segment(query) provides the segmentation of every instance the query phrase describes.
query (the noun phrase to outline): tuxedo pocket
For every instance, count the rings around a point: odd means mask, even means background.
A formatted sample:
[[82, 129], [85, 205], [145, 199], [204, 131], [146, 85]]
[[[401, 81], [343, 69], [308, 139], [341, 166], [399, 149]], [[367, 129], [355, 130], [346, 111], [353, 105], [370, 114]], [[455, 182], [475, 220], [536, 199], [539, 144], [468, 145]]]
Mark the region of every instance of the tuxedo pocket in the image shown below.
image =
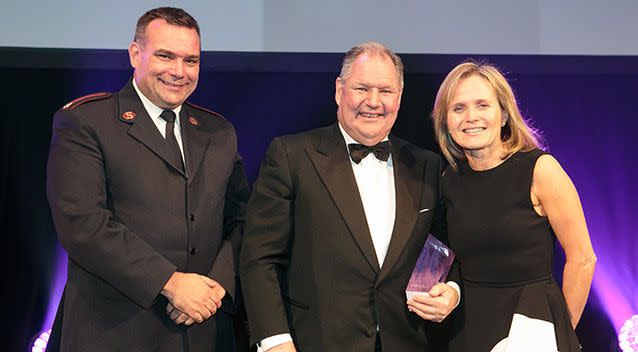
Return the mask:
[[426, 211], [419, 211], [416, 218], [415, 225], [414, 229], [420, 233], [429, 232], [432, 224], [433, 216], [433, 209], [429, 209]]
[[421, 209], [417, 214], [417, 221], [425, 219], [429, 219], [433, 217], [434, 211], [434, 209], [430, 208], [424, 208], [426, 209]]
[[287, 296], [282, 296], [283, 301], [287, 303], [292, 306], [302, 309], [307, 310], [310, 308], [309, 305], [303, 303], [297, 300], [291, 298]]

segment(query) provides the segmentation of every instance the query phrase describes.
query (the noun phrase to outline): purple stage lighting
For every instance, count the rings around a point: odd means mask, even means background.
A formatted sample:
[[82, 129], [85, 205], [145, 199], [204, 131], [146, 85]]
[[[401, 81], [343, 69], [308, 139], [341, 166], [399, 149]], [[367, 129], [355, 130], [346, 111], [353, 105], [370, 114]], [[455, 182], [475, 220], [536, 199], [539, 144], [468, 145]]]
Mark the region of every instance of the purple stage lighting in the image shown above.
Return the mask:
[[51, 329], [48, 329], [48, 330], [41, 332], [38, 336], [34, 341], [31, 348], [30, 352], [44, 352], [46, 349], [49, 338], [50, 337]]
[[58, 242], [56, 249], [56, 268], [49, 298], [47, 311], [45, 317], [41, 330], [44, 331], [51, 328], [53, 325], [56, 313], [61, 297], [63, 293], [67, 277], [67, 254]]

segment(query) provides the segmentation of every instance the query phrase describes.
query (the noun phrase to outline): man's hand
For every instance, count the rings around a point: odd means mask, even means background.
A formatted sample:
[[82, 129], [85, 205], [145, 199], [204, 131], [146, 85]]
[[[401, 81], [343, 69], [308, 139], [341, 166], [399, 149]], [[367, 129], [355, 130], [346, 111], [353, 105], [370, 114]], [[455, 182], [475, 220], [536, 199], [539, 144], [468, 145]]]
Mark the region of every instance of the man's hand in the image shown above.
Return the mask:
[[[222, 300], [225, 295], [226, 291], [219, 283], [214, 280], [210, 279], [210, 283], [212, 287], [209, 286], [209, 291], [210, 299], [214, 306], [213, 310], [210, 316], [214, 315], [216, 312], [216, 310], [220, 308], [222, 304]], [[166, 308], [166, 312], [176, 325], [177, 324], [191, 325], [196, 322], [196, 319], [190, 316], [184, 312], [176, 308], [170, 301]], [[207, 319], [205, 317], [202, 321]]]
[[221, 287], [218, 283], [208, 277], [192, 273], [187, 273], [175, 272], [168, 281], [161, 292], [178, 311], [192, 318], [195, 322], [200, 323], [209, 318], [216, 312], [218, 306], [221, 306], [221, 299], [215, 300], [219, 294], [219, 290], [213, 295], [212, 288], [216, 286]]
[[455, 307], [459, 299], [457, 291], [450, 285], [443, 283], [438, 283], [425, 295], [416, 295], [409, 300], [407, 302], [408, 309], [418, 315], [423, 319], [438, 322], [443, 321], [452, 311]]
[[217, 308], [217, 309], [221, 308], [222, 302], [222, 300], [226, 293], [226, 291], [217, 281], [210, 279], [212, 280], [213, 284], [211, 291], [211, 297], [215, 304]]
[[293, 342], [289, 341], [273, 347], [267, 350], [266, 352], [296, 352], [295, 346], [294, 346]]
[[171, 303], [168, 303], [166, 308], [166, 312], [169, 316], [172, 321], [176, 324], [183, 324], [188, 326], [192, 325], [195, 321], [195, 320], [184, 313], [175, 308]]

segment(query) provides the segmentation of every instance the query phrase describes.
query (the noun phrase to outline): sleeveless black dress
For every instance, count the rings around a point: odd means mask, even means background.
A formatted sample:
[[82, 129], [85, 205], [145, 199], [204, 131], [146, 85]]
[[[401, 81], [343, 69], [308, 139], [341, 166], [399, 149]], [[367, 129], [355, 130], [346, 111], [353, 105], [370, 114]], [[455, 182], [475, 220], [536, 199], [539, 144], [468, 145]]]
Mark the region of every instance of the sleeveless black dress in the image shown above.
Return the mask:
[[458, 170], [448, 168], [442, 179], [442, 198], [446, 211], [448, 239], [458, 261], [457, 273], [462, 287], [461, 303], [452, 316], [452, 333], [450, 339], [450, 352], [529, 351], [580, 351], [579, 342], [571, 325], [565, 299], [551, 273], [553, 264], [555, 236], [546, 217], [542, 217], [535, 212], [530, 197], [534, 166], [538, 158], [545, 153], [539, 149], [528, 152], [518, 152], [493, 169], [482, 171], [473, 171], [466, 161], [459, 164]]

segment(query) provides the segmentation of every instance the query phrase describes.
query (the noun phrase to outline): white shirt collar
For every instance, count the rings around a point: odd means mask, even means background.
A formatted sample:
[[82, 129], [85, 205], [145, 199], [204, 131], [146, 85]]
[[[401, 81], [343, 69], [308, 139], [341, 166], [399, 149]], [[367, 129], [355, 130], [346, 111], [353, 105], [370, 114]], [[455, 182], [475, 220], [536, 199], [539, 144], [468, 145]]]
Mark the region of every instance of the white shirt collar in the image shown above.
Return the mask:
[[[135, 79], [133, 77], [133, 86], [137, 93], [140, 98], [143, 105], [150, 117], [155, 120], [155, 119], [159, 118], [160, 114], [165, 110], [157, 106], [150, 101], [140, 90], [136, 83]], [[180, 105], [173, 109], [176, 115], [176, 126], [179, 126], [179, 118], [182, 105]]]

